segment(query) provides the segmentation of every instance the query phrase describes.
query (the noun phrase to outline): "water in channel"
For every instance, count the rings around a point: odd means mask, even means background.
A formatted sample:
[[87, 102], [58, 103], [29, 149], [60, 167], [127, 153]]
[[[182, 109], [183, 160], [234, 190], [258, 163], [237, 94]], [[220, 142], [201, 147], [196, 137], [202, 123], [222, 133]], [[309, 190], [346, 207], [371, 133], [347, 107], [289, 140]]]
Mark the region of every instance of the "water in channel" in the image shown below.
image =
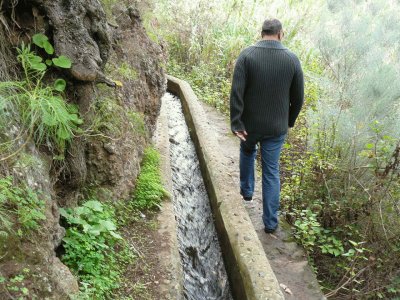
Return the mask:
[[168, 93], [162, 98], [168, 112], [168, 118], [171, 164], [173, 181], [174, 207], [178, 228], [178, 241], [183, 270], [183, 290], [185, 299], [196, 300], [232, 300], [231, 296], [227, 276], [222, 257], [207, 193], [205, 188], [193, 142], [190, 138], [188, 129], [183, 115], [180, 99]]

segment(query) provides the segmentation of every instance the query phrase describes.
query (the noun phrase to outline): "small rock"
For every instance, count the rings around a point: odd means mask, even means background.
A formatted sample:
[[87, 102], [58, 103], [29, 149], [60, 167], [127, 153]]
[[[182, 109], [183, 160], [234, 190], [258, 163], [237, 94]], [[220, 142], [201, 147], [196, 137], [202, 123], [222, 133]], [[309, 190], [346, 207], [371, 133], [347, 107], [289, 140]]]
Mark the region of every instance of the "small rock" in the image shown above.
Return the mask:
[[260, 272], [258, 273], [259, 277], [260, 277], [264, 278], [266, 274], [264, 272]]
[[178, 142], [173, 138], [169, 138], [169, 142], [173, 144], [177, 145], [180, 143]]
[[250, 237], [246, 236], [244, 236], [244, 240], [246, 241], [250, 241], [252, 239]]
[[103, 148], [110, 154], [116, 154], [116, 152], [115, 145], [114, 145], [110, 143], [107, 143], [103, 145]]

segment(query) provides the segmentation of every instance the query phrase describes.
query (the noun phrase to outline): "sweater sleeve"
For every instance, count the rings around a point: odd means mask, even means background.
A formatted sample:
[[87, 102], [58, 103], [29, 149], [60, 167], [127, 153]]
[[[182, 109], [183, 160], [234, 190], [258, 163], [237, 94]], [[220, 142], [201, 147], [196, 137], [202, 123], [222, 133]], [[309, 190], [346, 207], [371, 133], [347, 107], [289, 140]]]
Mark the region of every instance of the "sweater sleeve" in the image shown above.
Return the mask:
[[304, 100], [304, 80], [303, 73], [300, 62], [297, 57], [294, 57], [295, 68], [295, 72], [292, 81], [290, 89], [290, 97], [289, 120], [289, 127], [293, 127], [302, 107]]
[[230, 99], [230, 109], [231, 131], [245, 131], [245, 126], [241, 119], [243, 114], [244, 106], [244, 95], [246, 87], [246, 80], [247, 78], [245, 61], [246, 57], [244, 50], [239, 56], [236, 62], [233, 78]]

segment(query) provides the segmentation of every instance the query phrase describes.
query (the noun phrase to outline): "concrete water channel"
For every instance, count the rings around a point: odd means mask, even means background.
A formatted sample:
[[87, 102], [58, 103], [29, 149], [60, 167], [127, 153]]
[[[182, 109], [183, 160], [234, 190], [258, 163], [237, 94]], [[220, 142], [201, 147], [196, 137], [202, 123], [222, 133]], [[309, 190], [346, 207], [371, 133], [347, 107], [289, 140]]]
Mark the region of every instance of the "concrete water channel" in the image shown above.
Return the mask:
[[229, 288], [228, 280], [216, 231], [207, 192], [203, 181], [198, 158], [185, 121], [180, 100], [168, 92], [163, 98], [168, 114], [169, 137], [173, 187], [173, 204], [177, 222], [177, 234], [178, 244], [183, 270], [183, 292], [185, 299], [199, 299], [222, 300], [232, 299]]
[[189, 85], [184, 81], [168, 76], [168, 91], [179, 97], [168, 94], [163, 98], [160, 120], [164, 120], [162, 127], [168, 126], [167, 141], [168, 156], [164, 153], [164, 159], [168, 159], [169, 181], [168, 187], [172, 192], [173, 209], [176, 221], [177, 247], [179, 251], [180, 263], [177, 273], [181, 273], [178, 279], [180, 287], [177, 298], [198, 300], [225, 299], [245, 300], [250, 299], [284, 299], [277, 280], [273, 272], [247, 212], [234, 188], [235, 184], [226, 173], [227, 162], [219, 153], [219, 145], [208, 124], [201, 106]]

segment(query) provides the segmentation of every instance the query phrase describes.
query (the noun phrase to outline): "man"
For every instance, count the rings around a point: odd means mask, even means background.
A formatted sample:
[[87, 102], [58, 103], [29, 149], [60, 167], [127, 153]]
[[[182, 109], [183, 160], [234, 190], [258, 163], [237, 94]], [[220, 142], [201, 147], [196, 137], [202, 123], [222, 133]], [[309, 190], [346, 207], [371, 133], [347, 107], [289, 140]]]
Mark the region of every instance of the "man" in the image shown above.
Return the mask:
[[245, 201], [251, 201], [254, 193], [254, 165], [257, 149], [257, 144], [260, 143], [262, 163], [262, 178], [263, 220], [266, 233], [273, 233], [278, 227], [278, 213], [280, 193], [279, 159], [282, 145], [285, 139], [289, 127], [293, 127], [303, 104], [304, 92], [304, 80], [300, 62], [296, 55], [283, 46], [281, 42], [283, 37], [282, 24], [278, 19], [267, 19], [262, 26], [262, 40], [242, 51], [237, 60], [234, 72], [230, 101], [231, 130], [240, 138], [240, 192]]

